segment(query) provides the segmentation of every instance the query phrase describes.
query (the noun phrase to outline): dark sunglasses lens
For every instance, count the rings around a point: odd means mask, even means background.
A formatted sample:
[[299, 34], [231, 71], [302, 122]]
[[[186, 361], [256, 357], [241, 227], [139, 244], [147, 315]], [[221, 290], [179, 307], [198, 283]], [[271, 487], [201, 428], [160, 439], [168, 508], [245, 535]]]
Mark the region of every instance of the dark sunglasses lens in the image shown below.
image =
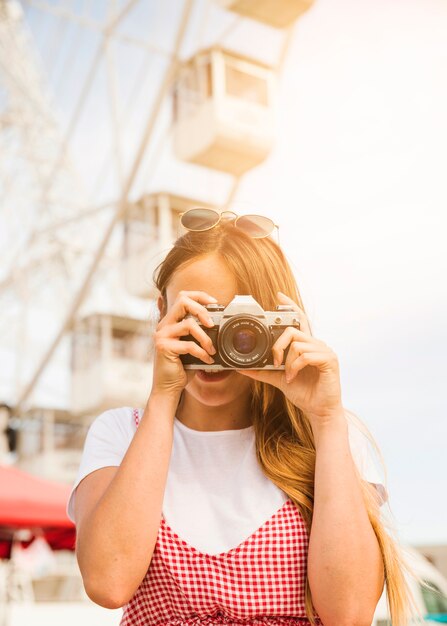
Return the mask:
[[273, 231], [275, 226], [273, 221], [269, 218], [257, 215], [244, 215], [237, 218], [236, 226], [245, 232], [250, 236], [254, 238], [261, 238], [270, 235]]
[[181, 224], [187, 229], [195, 231], [207, 230], [215, 225], [219, 220], [219, 214], [211, 209], [202, 208], [188, 210], [181, 218]]

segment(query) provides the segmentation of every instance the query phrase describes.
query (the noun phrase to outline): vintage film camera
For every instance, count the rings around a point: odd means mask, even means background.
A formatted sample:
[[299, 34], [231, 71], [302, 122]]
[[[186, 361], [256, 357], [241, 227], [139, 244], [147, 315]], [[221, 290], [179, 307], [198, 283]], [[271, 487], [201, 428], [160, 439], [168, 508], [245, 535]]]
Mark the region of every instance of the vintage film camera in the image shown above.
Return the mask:
[[[236, 295], [226, 308], [219, 304], [210, 304], [205, 306], [214, 322], [214, 326], [210, 328], [202, 325], [196, 316], [190, 314], [185, 317], [193, 317], [212, 340], [217, 353], [213, 355], [215, 364], [207, 364], [191, 354], [179, 355], [185, 369], [199, 369], [209, 371], [215, 371], [233, 369], [264, 369], [283, 370], [289, 347], [284, 352], [283, 363], [276, 369], [273, 364], [272, 346], [289, 325], [300, 329], [298, 313], [289, 305], [278, 305], [275, 311], [265, 311], [251, 295]], [[191, 335], [181, 336], [181, 339], [199, 343], [197, 339]]]

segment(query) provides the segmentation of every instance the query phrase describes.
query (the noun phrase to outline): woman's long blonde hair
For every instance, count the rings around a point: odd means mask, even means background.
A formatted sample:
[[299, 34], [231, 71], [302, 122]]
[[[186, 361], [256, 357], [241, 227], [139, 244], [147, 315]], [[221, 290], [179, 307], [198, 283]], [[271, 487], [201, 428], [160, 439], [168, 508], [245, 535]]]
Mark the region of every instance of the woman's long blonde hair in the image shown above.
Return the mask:
[[[178, 238], [164, 260], [156, 269], [153, 278], [156, 286], [166, 302], [166, 289], [175, 271], [181, 266], [209, 254], [217, 254], [237, 279], [238, 294], [251, 294], [265, 310], [273, 311], [277, 303], [277, 291], [281, 291], [290, 297], [305, 311], [303, 303], [291, 268], [282, 250], [271, 238], [253, 239], [227, 221], [222, 220], [217, 226], [207, 231], [197, 232], [190, 231]], [[273, 386], [253, 380], [252, 409], [257, 458], [265, 475], [276, 485], [285, 492], [300, 510], [309, 532], [312, 521], [314, 496], [315, 444], [310, 423], [305, 413], [287, 400], [282, 392]], [[397, 539], [392, 537], [394, 530], [382, 517], [377, 492], [373, 485], [361, 479], [359, 471], [355, 468], [361, 487], [369, 519], [378, 541], [383, 560], [388, 605], [393, 626], [404, 626], [411, 616], [421, 620], [403, 571], [422, 582], [407, 563]], [[371, 442], [383, 463], [383, 459], [373, 437], [360, 419], [351, 412], [347, 412], [347, 418], [355, 423]], [[314, 625], [316, 613], [313, 606], [309, 584], [306, 579], [305, 605], [308, 618]]]

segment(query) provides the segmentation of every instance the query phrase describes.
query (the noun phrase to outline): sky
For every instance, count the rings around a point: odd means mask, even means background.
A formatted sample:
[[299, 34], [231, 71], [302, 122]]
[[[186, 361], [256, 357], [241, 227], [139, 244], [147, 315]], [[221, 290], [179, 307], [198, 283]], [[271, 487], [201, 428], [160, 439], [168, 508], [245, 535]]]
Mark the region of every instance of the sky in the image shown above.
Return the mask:
[[[447, 312], [445, 235], [446, 229], [447, 85], [445, 78], [447, 66], [447, 4], [438, 1], [352, 0], [319, 0], [297, 25], [281, 80], [277, 145], [267, 161], [244, 177], [235, 201], [244, 212], [255, 210], [273, 217], [280, 226], [281, 243], [293, 267], [315, 335], [330, 345], [339, 356], [344, 404], [368, 425], [384, 456], [388, 472], [391, 510], [401, 537], [412, 543], [425, 544], [447, 541], [447, 467], [446, 459], [447, 429], [445, 392], [447, 332], [445, 321]], [[160, 168], [159, 185], [168, 184], [173, 170]], [[187, 183], [180, 173], [176, 182], [181, 190]]]
[[[272, 217], [279, 226], [280, 242], [293, 267], [314, 335], [332, 347], [340, 361], [343, 403], [366, 423], [382, 451], [387, 465], [391, 508], [401, 538], [413, 544], [447, 543], [447, 462], [447, 403], [445, 394], [447, 333], [445, 321], [447, 315], [445, 234], [446, 230], [447, 82], [447, 3], [439, 0], [316, 0], [315, 5], [298, 21], [281, 76], [278, 93], [276, 145], [266, 161], [242, 178], [234, 204], [242, 212], [258, 212]], [[178, 163], [173, 155], [172, 136], [166, 129], [169, 105], [163, 109], [154, 139], [132, 192], [166, 190], [223, 203], [231, 182], [230, 177]], [[110, 144], [110, 127], [99, 114], [100, 78], [73, 144], [72, 156], [86, 178]], [[199, 1], [183, 55], [200, 39], [204, 46], [233, 19]], [[264, 31], [243, 19], [224, 43], [240, 47], [253, 56], [267, 54], [259, 43]], [[159, 46], [171, 45], [174, 19], [178, 19], [183, 2], [170, 0], [172, 21], [149, 22], [147, 37], [156, 36]], [[128, 164], [141, 131], [141, 120], [136, 116], [123, 133]], [[70, 118], [72, 101], [68, 84], [58, 102], [62, 120]], [[43, 38], [44, 23], [29, 13], [30, 26], [38, 44]], [[75, 58], [80, 69], [84, 67], [93, 44], [86, 42]], [[279, 35], [268, 30], [271, 52], [278, 50]], [[129, 14], [127, 26], [138, 23], [138, 12]], [[128, 93], [127, 78], [121, 78], [118, 88]], [[156, 61], [152, 71], [162, 73], [164, 61]], [[199, 14], [208, 10], [206, 27]], [[94, 131], [95, 149], [88, 149]], [[148, 98], [155, 96], [148, 87]]]

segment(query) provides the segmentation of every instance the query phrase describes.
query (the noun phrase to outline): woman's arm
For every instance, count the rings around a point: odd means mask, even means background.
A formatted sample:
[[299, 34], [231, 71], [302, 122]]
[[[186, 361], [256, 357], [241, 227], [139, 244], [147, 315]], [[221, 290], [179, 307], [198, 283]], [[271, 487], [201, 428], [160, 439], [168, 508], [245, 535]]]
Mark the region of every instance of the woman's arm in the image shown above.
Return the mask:
[[345, 415], [341, 414], [326, 423], [312, 424], [316, 448], [314, 507], [308, 554], [308, 577], [315, 609], [325, 626], [370, 626], [377, 603], [382, 593], [384, 582], [384, 568], [378, 542], [368, 517], [350, 450], [348, 434], [348, 426]]
[[[128, 602], [137, 590], [150, 564], [157, 538], [173, 441], [174, 417], [183, 391], [189, 380], [180, 358], [181, 354], [190, 354], [209, 364], [214, 362], [210, 352], [215, 350], [210, 338], [192, 318], [186, 316], [190, 313], [198, 317], [204, 325], [213, 326], [207, 310], [202, 304], [216, 302], [215, 298], [201, 291], [180, 291], [171, 307], [165, 312], [166, 304], [160, 294], [158, 301], [161, 318], [154, 334], [154, 360], [151, 392], [140, 424], [118, 469], [104, 468], [96, 473], [101, 475], [96, 479], [94, 473], [79, 484], [75, 504], [75, 514], [77, 530], [77, 556], [87, 594], [94, 602], [109, 608], [119, 607]], [[189, 333], [201, 344], [194, 341], [180, 341]]]
[[119, 467], [115, 468], [104, 468], [87, 476], [79, 485], [76, 491], [75, 512], [77, 533], [76, 554], [87, 594], [95, 603], [108, 608], [117, 608], [126, 603], [136, 591], [150, 564], [157, 537], [173, 439], [173, 420], [178, 401], [167, 396], [150, 396], [139, 426]]
[[288, 326], [272, 347], [274, 362], [277, 367], [283, 362], [285, 351], [289, 347], [283, 371], [239, 370], [243, 375], [275, 386], [283, 392], [288, 401], [303, 411], [309, 419], [313, 430], [316, 449], [315, 482], [313, 519], [309, 540], [308, 563], [308, 577], [315, 608], [325, 626], [370, 626], [384, 583], [384, 567], [378, 542], [368, 517], [350, 449], [347, 423], [342, 402], [338, 358], [329, 346], [312, 335], [306, 315], [299, 305], [286, 295], [278, 292], [279, 304], [287, 304], [299, 313], [300, 328]]

